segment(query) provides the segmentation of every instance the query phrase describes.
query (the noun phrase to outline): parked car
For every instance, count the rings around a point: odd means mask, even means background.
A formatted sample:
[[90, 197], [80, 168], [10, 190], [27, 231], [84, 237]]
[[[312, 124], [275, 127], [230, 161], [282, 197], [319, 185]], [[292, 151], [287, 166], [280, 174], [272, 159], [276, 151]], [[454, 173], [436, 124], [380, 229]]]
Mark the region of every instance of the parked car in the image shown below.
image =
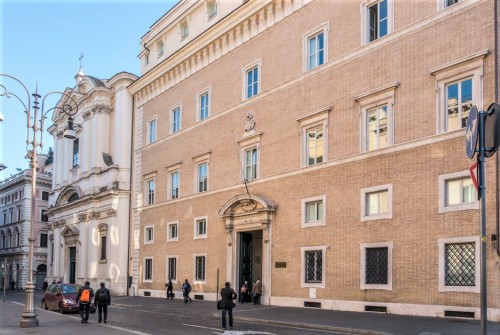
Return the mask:
[[[44, 293], [41, 303], [43, 309], [50, 310], [57, 310], [61, 313], [79, 312], [79, 306], [76, 301], [77, 295], [82, 285], [72, 284], [62, 283], [64, 284], [54, 284], [50, 285], [48, 289]], [[96, 308], [91, 301], [90, 308], [90, 312], [95, 313]]]

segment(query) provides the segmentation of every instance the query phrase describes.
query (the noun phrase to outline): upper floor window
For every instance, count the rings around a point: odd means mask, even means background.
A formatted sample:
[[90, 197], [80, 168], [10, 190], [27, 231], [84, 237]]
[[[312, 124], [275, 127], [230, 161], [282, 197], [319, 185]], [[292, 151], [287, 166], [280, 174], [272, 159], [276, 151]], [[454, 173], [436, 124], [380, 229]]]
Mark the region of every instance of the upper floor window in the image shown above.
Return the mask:
[[17, 210], [17, 220], [20, 221], [21, 221], [22, 217], [21, 216], [22, 211], [21, 213], [21, 207], [18, 207]]
[[383, 105], [378, 107], [371, 109], [367, 111], [367, 134], [366, 138], [367, 142], [366, 145], [368, 151], [387, 147], [388, 143], [387, 132], [388, 132], [387, 115], [388, 105]]
[[316, 67], [324, 63], [324, 48], [325, 50], [324, 33], [322, 32], [308, 38], [308, 70], [314, 69]]
[[177, 241], [178, 239], [178, 222], [169, 222], [171, 223], [167, 223], [167, 241]]
[[154, 242], [154, 227], [152, 226], [147, 226], [145, 227], [144, 236], [144, 242], [145, 244], [149, 244]]
[[204, 162], [197, 165], [197, 178], [198, 192], [204, 192], [208, 190], [208, 162]]
[[45, 191], [42, 191], [42, 200], [47, 201], [49, 200], [49, 192]]
[[208, 18], [209, 20], [214, 17], [217, 16], [218, 7], [217, 2], [216, 0], [211, 0], [207, 1], [207, 12]]
[[175, 171], [170, 174], [170, 198], [173, 199], [177, 199], [179, 196], [179, 190], [180, 178], [179, 171]]
[[321, 163], [327, 161], [327, 147], [328, 139], [327, 135], [328, 115], [329, 109], [319, 111], [297, 120], [301, 123], [302, 133], [302, 151], [303, 153], [302, 166], [309, 166]]
[[361, 193], [361, 204], [362, 212], [361, 221], [375, 220], [380, 219], [388, 219], [392, 218], [392, 184], [387, 184], [389, 185], [384, 185], [373, 187], [363, 189]]
[[164, 43], [163, 41], [159, 41], [157, 44], [157, 56], [158, 58], [164, 55]]
[[184, 39], [188, 37], [189, 35], [189, 25], [187, 20], [181, 22], [180, 27], [181, 35], [181, 39]]
[[258, 61], [253, 62], [245, 67], [243, 71], [243, 88], [244, 86], [243, 95], [243, 99], [248, 99], [257, 95], [260, 91], [260, 76], [261, 60], [256, 60]]
[[100, 261], [105, 261], [107, 256], [106, 254], [107, 252], [107, 243], [106, 245], [107, 236], [101, 236], [100, 247]]
[[392, 30], [394, 0], [365, 0], [363, 7], [363, 17], [362, 28], [364, 32], [363, 35], [363, 44], [369, 43], [389, 34]]
[[150, 57], [149, 59], [150, 56], [148, 52], [146, 55], [145, 53], [144, 59], [144, 63], [146, 66], [149, 65], [150, 61]]
[[201, 217], [199, 218], [195, 218], [194, 223], [194, 230], [195, 232], [194, 237], [195, 239], [202, 238], [206, 238], [207, 236], [207, 217]]
[[147, 143], [150, 144], [156, 142], [157, 130], [157, 120], [155, 119], [148, 122], [147, 135]]
[[206, 91], [199, 95], [199, 98], [198, 105], [199, 109], [198, 118], [200, 121], [205, 119], [209, 117], [209, 93], [210, 92]]
[[308, 198], [302, 200], [302, 222], [301, 226], [306, 227], [317, 226], [326, 224], [326, 196], [321, 196], [319, 197]]
[[175, 133], [179, 131], [181, 128], [181, 107], [175, 107], [171, 112], [171, 133]]
[[307, 140], [306, 146], [307, 154], [306, 152], [307, 160], [307, 165], [312, 165], [317, 164], [323, 162], [324, 146], [324, 129], [323, 125], [319, 125], [312, 128], [306, 130], [306, 142]]
[[47, 210], [41, 210], [41, 220], [42, 222], [46, 222], [50, 221], [48, 219]]
[[472, 78], [467, 78], [446, 85], [446, 100], [447, 120], [446, 125], [447, 131], [450, 131], [458, 129], [465, 128], [467, 120], [472, 104], [472, 96], [473, 92], [472, 87]]
[[480, 52], [448, 62], [430, 69], [429, 72], [436, 77], [437, 125], [437, 133], [442, 133], [461, 129], [465, 128], [467, 119], [472, 105], [483, 106], [482, 95], [483, 58], [488, 54], [487, 50]]
[[77, 167], [79, 164], [79, 139], [75, 139], [73, 142], [73, 163], [72, 165], [73, 167]]
[[41, 235], [40, 233], [40, 247], [46, 248], [48, 245], [48, 235], [46, 233], [42, 233]]
[[258, 149], [257, 147], [253, 147], [253, 148], [246, 149], [244, 152], [245, 160], [245, 180], [253, 180], [257, 178], [258, 153]]
[[154, 204], [155, 200], [155, 180], [149, 180], [146, 182], [147, 186], [147, 205]]
[[473, 209], [478, 209], [479, 207], [476, 190], [468, 171], [463, 171], [459, 172], [439, 176], [439, 213], [454, 211]]

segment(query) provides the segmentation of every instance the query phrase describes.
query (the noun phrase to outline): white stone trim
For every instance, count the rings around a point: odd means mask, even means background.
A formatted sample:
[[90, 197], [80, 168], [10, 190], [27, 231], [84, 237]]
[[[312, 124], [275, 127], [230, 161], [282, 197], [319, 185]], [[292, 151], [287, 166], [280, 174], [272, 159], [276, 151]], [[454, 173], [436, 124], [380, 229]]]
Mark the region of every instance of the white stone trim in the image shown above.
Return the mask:
[[[193, 221], [193, 228], [194, 230], [193, 239], [204, 239], [208, 238], [208, 216], [201, 216], [199, 217], [195, 217]], [[206, 231], [204, 235], [198, 235], [198, 222], [204, 220], [205, 222], [205, 229]]]
[[[326, 246], [309, 246], [300, 248], [301, 258], [301, 269], [300, 267], [301, 275], [301, 288], [326, 288], [326, 250], [330, 247]], [[306, 266], [305, 251], [315, 251], [319, 249], [322, 253], [322, 283], [305, 283], [305, 272]]]
[[[167, 242], [174, 242], [178, 241], [179, 235], [179, 221], [173, 221], [167, 223]], [[174, 224], [177, 228], [177, 235], [175, 238], [171, 237], [171, 226], [173, 226]]]
[[[147, 225], [145, 226], [144, 227], [144, 244], [154, 244], [154, 225]], [[148, 236], [148, 231], [151, 230], [152, 234], [152, 238], [150, 240]]]
[[[324, 65], [328, 62], [329, 48], [328, 49], [329, 43], [329, 22], [325, 22], [321, 24], [308, 31], [302, 35], [302, 52], [303, 68], [303, 72], [311, 71], [315, 69], [320, 66]], [[308, 68], [309, 54], [308, 46], [309, 38], [316, 35], [320, 34], [322, 31], [324, 34], [324, 60], [323, 64], [317, 66], [311, 69]]]
[[[326, 209], [327, 205], [326, 200], [326, 195], [320, 195], [322, 196], [311, 197], [303, 199], [302, 198], [301, 205], [301, 228], [308, 228], [318, 226], [325, 226], [326, 224]], [[306, 215], [307, 211], [306, 208], [307, 204], [313, 202], [318, 202], [316, 201], [321, 201], [323, 206], [322, 215], [322, 219], [320, 220], [310, 222], [306, 222]]]
[[[393, 188], [392, 184], [386, 184], [384, 185], [375, 186], [361, 189], [361, 222], [369, 221], [374, 220], [388, 219], [392, 219], [393, 215]], [[382, 213], [374, 215], [367, 215], [367, 209], [366, 196], [371, 193], [383, 191], [387, 190], [388, 194], [388, 198], [387, 200], [388, 204], [387, 213]]]
[[[207, 274], [208, 266], [208, 260], [207, 253], [197, 253], [193, 254], [193, 279], [192, 283], [194, 284], [198, 284], [205, 285], [206, 283]], [[201, 281], [197, 280], [196, 279], [196, 258], [199, 257], [203, 257], [205, 258], [205, 262], [204, 267], [205, 265], [204, 271], [205, 275], [205, 279]]]
[[446, 203], [446, 182], [450, 180], [463, 178], [470, 177], [469, 171], [461, 171], [459, 172], [451, 173], [438, 176], [438, 213], [444, 213], [456, 211], [469, 210], [475, 210], [479, 209], [479, 201], [477, 200], [471, 203], [463, 203], [455, 205], [447, 206]]
[[[364, 243], [360, 244], [360, 290], [369, 290], [373, 289], [380, 290], [388, 290], [392, 291], [392, 280], [393, 264], [392, 260], [393, 252], [393, 242], [378, 242], [374, 243]], [[365, 273], [366, 265], [366, 255], [365, 250], [369, 248], [381, 248], [385, 246], [388, 250], [388, 269], [387, 267], [388, 275], [388, 284], [366, 284], [366, 271]]]

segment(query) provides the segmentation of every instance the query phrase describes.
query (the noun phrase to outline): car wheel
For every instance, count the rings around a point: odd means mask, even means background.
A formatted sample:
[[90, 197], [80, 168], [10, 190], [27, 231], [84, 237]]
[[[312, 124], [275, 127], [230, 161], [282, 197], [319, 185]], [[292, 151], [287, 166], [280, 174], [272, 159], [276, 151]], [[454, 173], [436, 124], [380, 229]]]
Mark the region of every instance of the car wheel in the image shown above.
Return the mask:
[[63, 305], [61, 302], [59, 305], [59, 311], [61, 314], [65, 314], [64, 307], [63, 309]]
[[42, 300], [42, 309], [48, 310], [48, 307], [45, 301], [46, 300]]

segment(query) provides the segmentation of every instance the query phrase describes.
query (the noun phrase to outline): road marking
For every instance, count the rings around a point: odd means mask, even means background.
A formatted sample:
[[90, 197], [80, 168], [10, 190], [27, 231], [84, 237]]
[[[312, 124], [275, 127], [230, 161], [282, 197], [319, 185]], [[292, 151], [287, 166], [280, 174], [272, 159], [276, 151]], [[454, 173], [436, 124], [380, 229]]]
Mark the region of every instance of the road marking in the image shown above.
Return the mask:
[[[221, 330], [217, 328], [207, 327], [197, 325], [187, 324], [180, 324], [183, 326], [198, 328], [204, 329], [208, 329], [216, 331], [218, 331], [214, 334], [233, 335], [250, 335], [254, 334], [269, 335], [277, 335], [273, 333], [248, 330], [244, 331], [232, 330]], [[223, 331], [222, 332], [222, 333], [219, 332]]]

